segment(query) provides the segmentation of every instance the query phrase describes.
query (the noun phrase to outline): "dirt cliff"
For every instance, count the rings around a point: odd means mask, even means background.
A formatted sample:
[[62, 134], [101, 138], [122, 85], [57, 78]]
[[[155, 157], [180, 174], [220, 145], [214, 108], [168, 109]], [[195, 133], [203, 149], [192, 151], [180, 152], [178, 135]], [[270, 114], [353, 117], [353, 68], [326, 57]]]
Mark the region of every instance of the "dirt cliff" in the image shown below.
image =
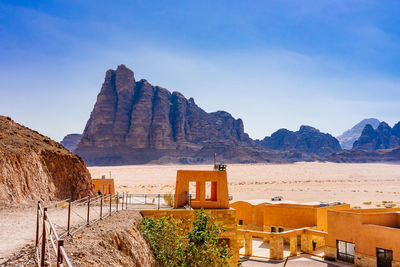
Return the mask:
[[9, 203], [33, 204], [38, 200], [49, 201], [70, 198], [77, 199], [94, 193], [90, 174], [85, 165], [84, 161], [64, 148], [62, 145], [39, 133], [21, 125], [15, 122], [9, 117], [0, 116], [0, 202]]

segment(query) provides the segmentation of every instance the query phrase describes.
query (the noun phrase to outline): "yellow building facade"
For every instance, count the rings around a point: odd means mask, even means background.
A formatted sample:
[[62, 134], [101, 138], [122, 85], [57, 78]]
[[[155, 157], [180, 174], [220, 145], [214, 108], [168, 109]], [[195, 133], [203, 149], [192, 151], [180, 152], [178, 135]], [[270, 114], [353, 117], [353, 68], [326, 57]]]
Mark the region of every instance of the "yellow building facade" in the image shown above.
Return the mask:
[[269, 258], [274, 259], [283, 259], [284, 245], [285, 243], [290, 245], [290, 255], [298, 255], [297, 246], [301, 245], [301, 251], [308, 253], [312, 253], [314, 249], [325, 246], [325, 241], [327, 234], [327, 211], [331, 209], [346, 209], [350, 208], [350, 204], [337, 203], [333, 203], [323, 206], [319, 203], [307, 203], [301, 204], [289, 201], [282, 201], [272, 202], [265, 200], [253, 200], [251, 201], [239, 201], [231, 204], [231, 207], [235, 209], [237, 214], [237, 222], [239, 226], [239, 244], [245, 247], [245, 254], [249, 256], [252, 254], [251, 244], [253, 237], [263, 237], [265, 242], [269, 242], [270, 250]]
[[349, 263], [353, 263], [357, 266], [392, 266], [396, 267], [400, 266], [400, 208], [382, 208], [380, 209], [362, 209], [340, 210], [332, 210], [328, 211], [328, 233], [325, 253], [326, 259], [333, 259]]

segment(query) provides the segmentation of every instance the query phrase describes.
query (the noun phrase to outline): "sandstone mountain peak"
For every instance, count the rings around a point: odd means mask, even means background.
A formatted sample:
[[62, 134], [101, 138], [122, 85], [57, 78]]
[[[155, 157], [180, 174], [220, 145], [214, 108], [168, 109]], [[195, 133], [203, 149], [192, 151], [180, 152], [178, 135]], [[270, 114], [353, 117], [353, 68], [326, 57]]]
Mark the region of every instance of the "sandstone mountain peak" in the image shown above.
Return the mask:
[[232, 117], [229, 113], [222, 111], [207, 113], [196, 104], [193, 98], [188, 99], [182, 94], [176, 91], [172, 93], [168, 90], [159, 86], [154, 86], [144, 79], [135, 82], [134, 72], [121, 65], [115, 70], [107, 71], [106, 76], [94, 107], [86, 126], [80, 142], [76, 148], [75, 152], [84, 158], [88, 164], [93, 165], [140, 164], [150, 162], [178, 162], [182, 163], [211, 161], [214, 152], [218, 153], [220, 159], [232, 162], [244, 162], [271, 161], [271, 155], [275, 153], [276, 161], [282, 161], [285, 156], [280, 156], [276, 153], [265, 151], [255, 143], [244, 131], [243, 121]]

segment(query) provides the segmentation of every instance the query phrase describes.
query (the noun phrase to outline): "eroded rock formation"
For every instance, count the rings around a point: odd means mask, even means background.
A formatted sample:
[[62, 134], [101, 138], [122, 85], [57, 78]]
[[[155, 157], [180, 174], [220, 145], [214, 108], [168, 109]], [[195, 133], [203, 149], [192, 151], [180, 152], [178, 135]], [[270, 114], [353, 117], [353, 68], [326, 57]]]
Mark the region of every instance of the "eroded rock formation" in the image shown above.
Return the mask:
[[304, 154], [308, 156], [314, 156], [321, 157], [337, 152], [342, 151], [338, 140], [329, 134], [322, 133], [318, 130], [312, 127], [308, 126], [301, 126], [299, 131], [293, 132], [286, 129], [281, 129], [272, 134], [270, 137], [266, 137], [262, 140], [256, 142], [267, 149], [283, 151], [289, 151], [294, 150]]
[[75, 199], [83, 197], [93, 193], [90, 174], [85, 165], [82, 159], [68, 151], [63, 146], [47, 137], [16, 123], [8, 117], [0, 116], [0, 201], [8, 203], [34, 203], [38, 200], [42, 200], [47, 201], [65, 199], [71, 197]]
[[[75, 152], [84, 158], [88, 165], [115, 165], [152, 163], [192, 163], [211, 162], [213, 153], [217, 153], [219, 159], [231, 162], [276, 162], [287, 161], [286, 154], [268, 151], [256, 145], [252, 139], [245, 133], [242, 119], [234, 119], [229, 113], [222, 111], [207, 113], [196, 104], [193, 98], [186, 99], [180, 92], [171, 92], [164, 88], [152, 85], [145, 80], [135, 81], [134, 73], [124, 65], [120, 65], [116, 70], [108, 70], [96, 103], [85, 128], [82, 138]], [[296, 159], [299, 155], [291, 152], [290, 157]]]
[[354, 141], [353, 149], [374, 151], [380, 149], [389, 149], [396, 148], [400, 147], [400, 122], [398, 123], [392, 128], [385, 122], [381, 122], [375, 130], [370, 124], [366, 125], [363, 130], [361, 135], [355, 143]]

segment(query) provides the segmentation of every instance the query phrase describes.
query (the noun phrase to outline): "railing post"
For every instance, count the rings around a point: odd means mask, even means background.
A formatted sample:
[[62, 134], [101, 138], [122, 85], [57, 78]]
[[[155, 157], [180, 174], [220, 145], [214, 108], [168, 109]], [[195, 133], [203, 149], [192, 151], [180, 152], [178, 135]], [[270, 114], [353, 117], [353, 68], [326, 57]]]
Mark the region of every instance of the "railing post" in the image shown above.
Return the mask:
[[40, 267], [44, 267], [45, 265], [45, 258], [46, 240], [46, 225], [47, 215], [46, 217], [47, 207], [43, 208], [43, 222], [42, 243], [41, 256], [40, 263]]
[[89, 226], [90, 216], [90, 196], [88, 196], [88, 200], [87, 213], [87, 226]]
[[102, 220], [102, 214], [103, 200], [103, 195], [102, 193], [100, 200], [100, 220]]
[[112, 194], [110, 193], [109, 209], [110, 217], [112, 213]]
[[117, 192], [116, 197], [116, 212], [118, 212], [118, 203], [119, 199], [119, 195]]
[[63, 258], [61, 254], [61, 249], [59, 249], [63, 246], [64, 242], [64, 241], [60, 239], [59, 241], [58, 239], [57, 250], [57, 267], [58, 267], [62, 266], [63, 260]]
[[147, 204], [147, 194], [145, 194], [145, 204]]
[[37, 219], [36, 228], [36, 232], [35, 247], [37, 248], [39, 240], [38, 241], [39, 237], [39, 217], [40, 205], [40, 201], [38, 201], [37, 210]]
[[160, 208], [160, 194], [158, 194], [158, 211]]
[[124, 202], [125, 192], [123, 192], [122, 199], [122, 205], [120, 206], [122, 206], [121, 210], [125, 209], [124, 208]]
[[191, 205], [191, 201], [192, 197], [190, 193], [189, 195], [189, 208], [191, 209], [192, 208]]
[[68, 210], [68, 214], [67, 229], [67, 236], [71, 235], [70, 234], [70, 221], [71, 211], [71, 207], [72, 203], [71, 202], [71, 197], [69, 200]]

